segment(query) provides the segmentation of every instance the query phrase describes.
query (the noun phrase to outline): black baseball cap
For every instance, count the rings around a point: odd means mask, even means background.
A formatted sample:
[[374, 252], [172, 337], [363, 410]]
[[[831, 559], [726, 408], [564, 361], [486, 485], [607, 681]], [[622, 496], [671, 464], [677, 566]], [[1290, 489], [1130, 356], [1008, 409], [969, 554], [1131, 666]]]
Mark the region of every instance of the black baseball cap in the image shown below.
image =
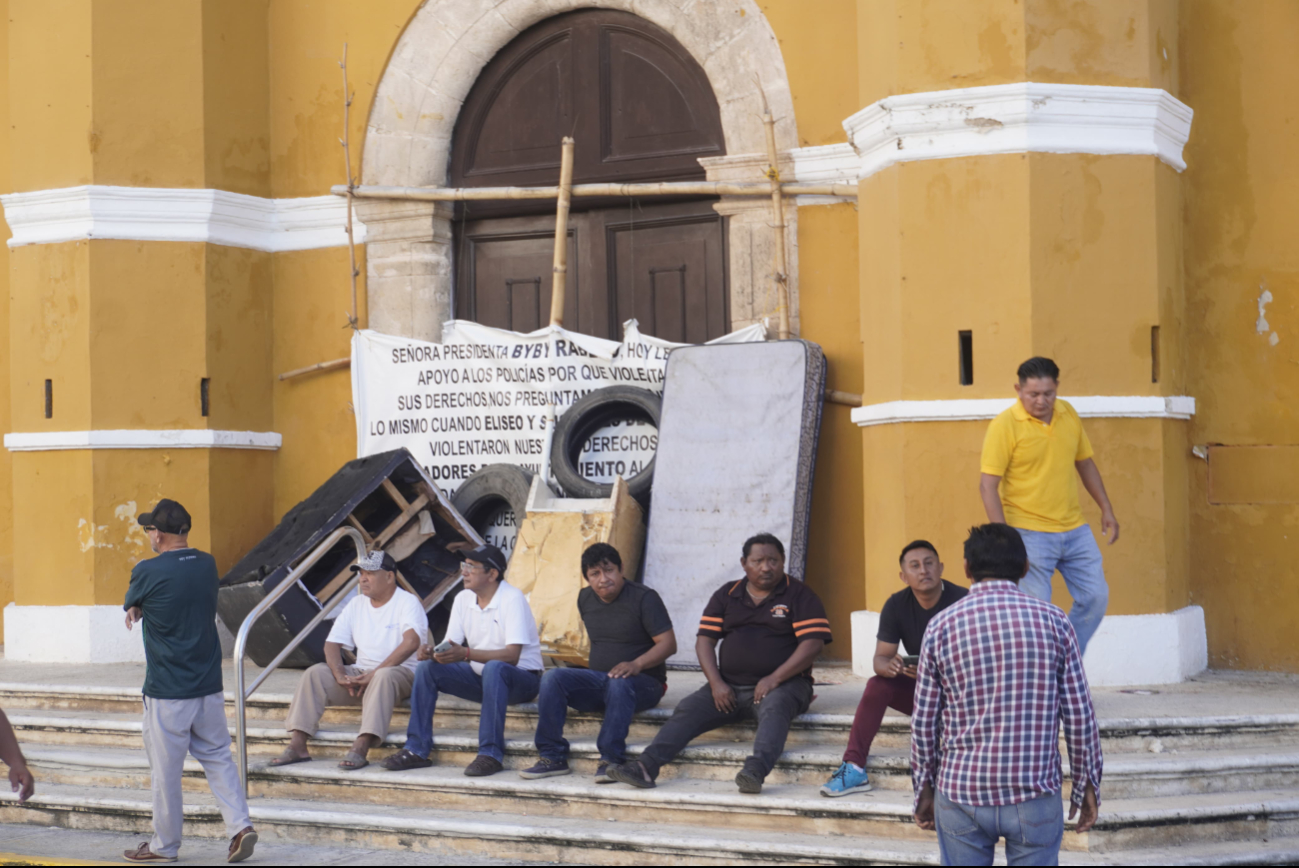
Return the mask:
[[138, 521], [139, 525], [146, 528], [154, 528], [165, 533], [180, 535], [188, 533], [191, 528], [191, 516], [182, 505], [171, 499], [161, 499], [151, 511], [138, 515]]
[[368, 554], [350, 567], [353, 573], [363, 570], [368, 571], [388, 571], [393, 572], [397, 571], [397, 565], [391, 555], [384, 551], [376, 550]]
[[507, 567], [507, 560], [500, 548], [490, 544], [485, 544], [464, 553], [464, 559], [482, 564], [485, 568], [494, 569], [503, 577]]

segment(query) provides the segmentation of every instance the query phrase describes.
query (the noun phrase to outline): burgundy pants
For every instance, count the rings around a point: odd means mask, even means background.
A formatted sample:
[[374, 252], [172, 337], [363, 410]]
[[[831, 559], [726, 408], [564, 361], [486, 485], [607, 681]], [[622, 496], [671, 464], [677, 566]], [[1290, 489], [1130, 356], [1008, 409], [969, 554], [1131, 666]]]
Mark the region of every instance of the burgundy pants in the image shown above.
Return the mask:
[[878, 732], [887, 707], [910, 716], [913, 712], [914, 702], [915, 680], [903, 674], [893, 678], [873, 677], [869, 679], [856, 711], [847, 749], [843, 757], [843, 761], [853, 763], [864, 769], [873, 740]]

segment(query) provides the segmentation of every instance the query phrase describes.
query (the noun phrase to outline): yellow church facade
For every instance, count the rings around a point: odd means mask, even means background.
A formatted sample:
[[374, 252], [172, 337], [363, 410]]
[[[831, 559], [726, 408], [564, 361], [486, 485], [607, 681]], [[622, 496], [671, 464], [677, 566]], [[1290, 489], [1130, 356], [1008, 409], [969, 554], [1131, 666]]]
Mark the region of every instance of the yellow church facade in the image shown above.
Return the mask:
[[[831, 390], [861, 397], [860, 407], [826, 403], [818, 455], [807, 579], [827, 602], [841, 659], [871, 651], [870, 617], [898, 587], [896, 553], [911, 538], [932, 539], [956, 579], [965, 529], [984, 520], [977, 489], [979, 449], [988, 420], [1006, 404], [1019, 361], [1049, 355], [1062, 367], [1061, 393], [1082, 412], [1123, 531], [1116, 546], [1102, 546], [1110, 588], [1108, 658], [1092, 662], [1113, 682], [1177, 680], [1203, 667], [1299, 671], [1289, 630], [1299, 615], [1299, 245], [1299, 172], [1299, 2], [1278, 0], [366, 0], [1, 0], [0, 193], [6, 230], [0, 361], [0, 594], [7, 657], [107, 661], [120, 651], [120, 606], [132, 564], [150, 553], [133, 517], [163, 495], [182, 501], [196, 519], [192, 540], [227, 568], [357, 451], [349, 375], [342, 368], [281, 380], [278, 374], [349, 354], [351, 295], [343, 184], [344, 85], [338, 60], [348, 45], [350, 169], [359, 184], [412, 187], [472, 183], [462, 133], [491, 81], [505, 86], [552, 32], [592, 26], [591, 79], [572, 72], [575, 97], [617, 117], [620, 72], [609, 32], [652, 43], [709, 109], [705, 144], [642, 153], [592, 166], [609, 177], [764, 181], [763, 96], [771, 103], [784, 181], [856, 184], [856, 196], [792, 196], [786, 210], [792, 328], [825, 349]], [[433, 341], [473, 289], [460, 262], [473, 229], [452, 206], [418, 200], [357, 200], [360, 326]], [[710, 220], [722, 239], [727, 329], [776, 317], [770, 200], [725, 195], [712, 202], [662, 205], [665, 223]], [[522, 226], [541, 215], [486, 211], [479, 228]], [[515, 153], [500, 172], [552, 171]]]

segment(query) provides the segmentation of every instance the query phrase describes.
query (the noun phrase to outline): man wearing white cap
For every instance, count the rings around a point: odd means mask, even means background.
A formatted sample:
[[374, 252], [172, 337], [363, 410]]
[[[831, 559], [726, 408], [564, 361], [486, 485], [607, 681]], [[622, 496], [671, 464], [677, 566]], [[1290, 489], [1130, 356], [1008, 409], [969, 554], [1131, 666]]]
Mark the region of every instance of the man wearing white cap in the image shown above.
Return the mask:
[[[315, 733], [326, 706], [362, 706], [362, 730], [338, 766], [346, 771], [368, 766], [367, 751], [382, 743], [388, 732], [394, 706], [410, 697], [416, 663], [414, 653], [428, 638], [428, 620], [418, 597], [396, 586], [396, 564], [389, 554], [376, 550], [358, 561], [351, 569], [360, 572], [359, 595], [349, 602], [336, 619], [325, 644], [326, 662], [312, 666], [304, 673], [291, 704], [285, 726], [291, 737], [289, 745], [270, 765], [281, 766], [310, 761], [306, 740]], [[356, 648], [356, 665], [344, 665], [341, 651], [344, 646]]]

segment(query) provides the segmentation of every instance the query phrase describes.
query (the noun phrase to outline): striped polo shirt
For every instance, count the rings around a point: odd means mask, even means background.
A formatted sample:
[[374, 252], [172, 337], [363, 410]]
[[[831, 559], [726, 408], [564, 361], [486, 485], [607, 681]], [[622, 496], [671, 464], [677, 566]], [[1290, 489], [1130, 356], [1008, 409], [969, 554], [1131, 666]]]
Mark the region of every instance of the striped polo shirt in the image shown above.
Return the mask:
[[[830, 626], [822, 603], [817, 595], [800, 580], [787, 576], [761, 603], [755, 603], [747, 591], [747, 578], [723, 586], [715, 592], [704, 609], [697, 635], [723, 639], [718, 662], [721, 673], [726, 682], [743, 686], [753, 685], [780, 667], [794, 652], [800, 642], [807, 639], [819, 639], [828, 645], [832, 640]], [[811, 680], [812, 671], [810, 666], [800, 676]]]

